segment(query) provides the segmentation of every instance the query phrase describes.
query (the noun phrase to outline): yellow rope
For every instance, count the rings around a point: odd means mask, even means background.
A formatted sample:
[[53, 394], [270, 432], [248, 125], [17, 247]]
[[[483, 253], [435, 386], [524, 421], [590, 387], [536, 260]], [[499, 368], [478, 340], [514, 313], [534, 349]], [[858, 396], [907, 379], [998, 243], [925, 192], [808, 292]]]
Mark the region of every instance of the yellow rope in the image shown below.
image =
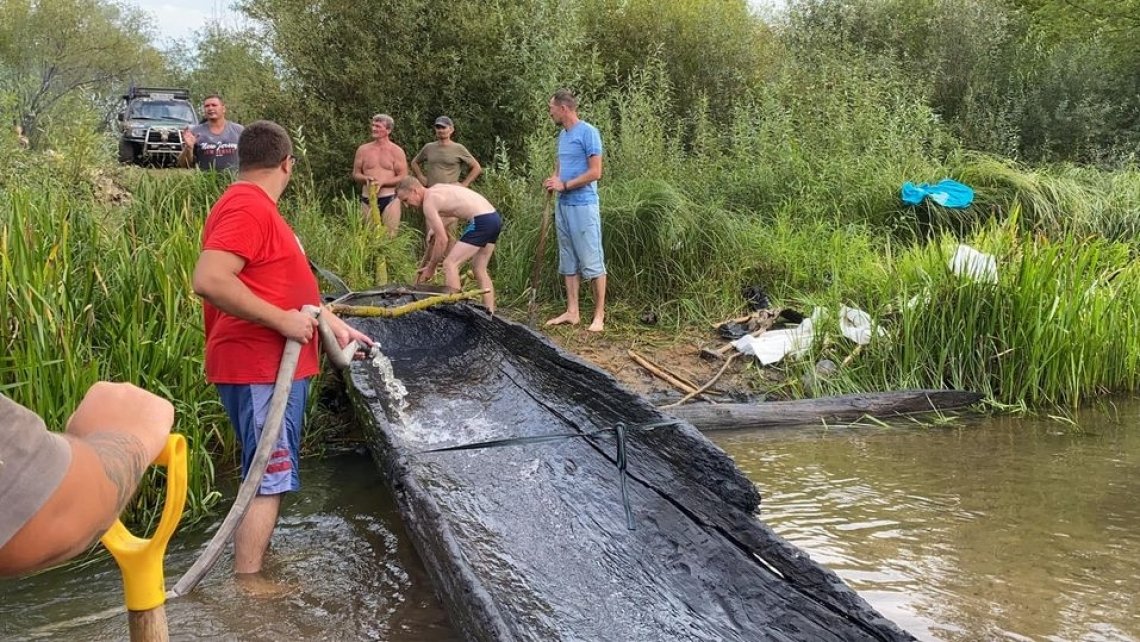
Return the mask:
[[331, 311], [340, 316], [372, 317], [393, 318], [439, 305], [480, 298], [485, 291], [480, 289], [472, 291], [434, 296], [393, 308], [374, 306], [360, 306], [337, 304], [331, 306]]

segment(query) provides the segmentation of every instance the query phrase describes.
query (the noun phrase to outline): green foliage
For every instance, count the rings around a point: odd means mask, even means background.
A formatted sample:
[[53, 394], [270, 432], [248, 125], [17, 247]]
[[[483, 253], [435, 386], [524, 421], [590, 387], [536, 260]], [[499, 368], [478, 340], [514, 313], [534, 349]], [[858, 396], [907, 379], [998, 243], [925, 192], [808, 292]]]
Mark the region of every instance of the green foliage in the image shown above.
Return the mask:
[[600, 63], [612, 72], [608, 87], [617, 87], [640, 73], [647, 60], [660, 59], [665, 69], [664, 79], [672, 89], [676, 117], [687, 117], [703, 103], [716, 122], [731, 120], [735, 101], [761, 82], [775, 55], [775, 38], [766, 25], [751, 14], [749, 3], [744, 0], [676, 0], [669, 2], [650, 0], [582, 0], [580, 11], [586, 47], [598, 52]]
[[44, 119], [50, 117], [65, 120], [75, 111], [87, 109], [107, 115], [117, 93], [132, 80], [143, 80], [162, 69], [162, 59], [149, 42], [150, 25], [142, 11], [103, 0], [0, 0], [0, 93], [8, 98], [0, 103], [0, 115], [21, 125], [34, 146], [40, 146]]
[[820, 51], [829, 58], [849, 47], [883, 58], [902, 70], [911, 83], [924, 89], [929, 105], [947, 122], [966, 147], [1034, 161], [1064, 160], [1114, 166], [1131, 161], [1140, 133], [1133, 116], [1140, 107], [1140, 49], [1137, 45], [1136, 3], [1056, 0], [957, 0], [883, 1], [797, 0], [790, 3], [787, 39], [794, 49]]
[[284, 112], [282, 80], [277, 68], [263, 44], [260, 33], [253, 29], [228, 29], [217, 23], [211, 23], [196, 34], [192, 42], [179, 44], [168, 56], [172, 63], [172, 85], [189, 88], [192, 98], [200, 104], [208, 94], [219, 93], [227, 106], [227, 118], [241, 124], [261, 119], [273, 119], [288, 123], [288, 114]]
[[283, 67], [291, 125], [307, 124], [312, 141], [310, 160], [318, 177], [327, 186], [345, 189], [355, 147], [368, 139], [369, 116], [380, 111], [392, 115], [397, 123], [394, 138], [411, 156], [431, 137], [430, 124], [440, 113], [450, 115], [457, 123], [457, 137], [480, 158], [490, 158], [499, 139], [515, 150], [537, 125], [549, 123], [545, 113], [548, 95], [570, 69], [570, 25], [558, 0], [498, 0], [476, 3], [458, 3], [435, 0], [350, 2], [331, 1], [314, 4], [300, 0], [248, 0], [243, 6], [250, 15], [267, 25], [267, 39]]
[[999, 403], [1027, 408], [1065, 406], [1073, 408], [1105, 391], [1133, 391], [1139, 383], [1140, 346], [1132, 330], [1140, 317], [1140, 278], [1129, 245], [1071, 236], [1052, 242], [1020, 234], [1015, 223], [989, 227], [968, 242], [995, 255], [999, 272], [998, 283], [979, 282], [951, 274], [946, 262], [957, 242], [954, 238], [910, 250], [898, 263], [895, 282], [899, 284], [897, 321], [886, 325], [891, 337], [877, 344], [860, 367], [862, 386], [945, 387], [978, 390]]
[[[201, 517], [217, 499], [207, 455], [220, 446], [216, 425], [225, 425], [220, 406], [202, 376], [202, 338], [199, 307], [189, 287], [189, 274], [198, 250], [197, 235], [201, 223], [200, 212], [165, 194], [154, 200], [138, 198], [126, 209], [105, 209], [81, 191], [20, 186], [0, 191], [0, 327], [5, 328], [0, 361], [0, 385], [13, 387], [7, 394], [43, 415], [49, 426], [61, 427], [90, 384], [102, 379], [132, 382], [173, 400], [178, 417], [177, 429], [189, 438], [192, 456], [190, 507], [192, 517]], [[136, 519], [155, 506], [153, 487], [137, 496], [129, 511]]]
[[888, 224], [898, 207], [897, 191], [902, 182], [940, 171], [938, 159], [952, 144], [943, 127], [918, 94], [897, 71], [852, 51], [840, 62], [809, 52], [788, 58], [764, 92], [748, 102], [740, 103], [723, 152], [711, 158], [712, 173], [699, 175], [701, 183], [713, 188], [707, 198], [724, 198], [731, 209], [762, 217], [785, 211], [799, 217], [824, 217], [831, 220]]

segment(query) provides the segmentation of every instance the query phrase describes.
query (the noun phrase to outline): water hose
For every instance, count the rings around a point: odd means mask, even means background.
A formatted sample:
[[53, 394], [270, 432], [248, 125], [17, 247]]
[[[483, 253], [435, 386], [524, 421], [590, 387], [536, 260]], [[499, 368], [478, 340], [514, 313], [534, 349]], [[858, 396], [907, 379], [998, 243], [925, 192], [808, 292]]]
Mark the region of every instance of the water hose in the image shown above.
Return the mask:
[[166, 642], [169, 638], [165, 607], [166, 596], [163, 569], [163, 561], [168, 543], [182, 515], [187, 495], [187, 444], [184, 435], [173, 434], [168, 437], [167, 444], [152, 464], [166, 468], [166, 490], [163, 511], [155, 533], [148, 539], [138, 537], [130, 533], [118, 519], [102, 537], [101, 541], [114, 557], [122, 573], [131, 642]]

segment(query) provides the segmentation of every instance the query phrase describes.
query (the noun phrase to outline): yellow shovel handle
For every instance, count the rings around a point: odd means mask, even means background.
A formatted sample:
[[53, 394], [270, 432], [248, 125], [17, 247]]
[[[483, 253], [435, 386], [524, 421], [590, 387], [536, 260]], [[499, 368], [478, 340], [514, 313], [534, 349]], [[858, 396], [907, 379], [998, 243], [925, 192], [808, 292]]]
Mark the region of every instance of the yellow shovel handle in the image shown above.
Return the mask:
[[117, 561], [123, 576], [127, 608], [132, 611], [144, 611], [160, 606], [165, 603], [164, 558], [167, 545], [182, 515], [187, 495], [187, 442], [181, 434], [173, 434], [168, 437], [167, 445], [152, 464], [166, 467], [166, 492], [162, 516], [152, 538], [144, 539], [131, 534], [118, 519], [102, 537], [101, 541]]

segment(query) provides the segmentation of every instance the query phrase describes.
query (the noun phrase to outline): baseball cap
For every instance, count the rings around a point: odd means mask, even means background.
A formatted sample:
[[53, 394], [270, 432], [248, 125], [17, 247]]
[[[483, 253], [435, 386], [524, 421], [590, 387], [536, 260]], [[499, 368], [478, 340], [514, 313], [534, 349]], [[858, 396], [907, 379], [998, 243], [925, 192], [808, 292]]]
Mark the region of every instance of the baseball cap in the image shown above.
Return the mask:
[[441, 116], [436, 118], [434, 122], [434, 126], [441, 126], [454, 127], [453, 121], [449, 117], [445, 116]]

